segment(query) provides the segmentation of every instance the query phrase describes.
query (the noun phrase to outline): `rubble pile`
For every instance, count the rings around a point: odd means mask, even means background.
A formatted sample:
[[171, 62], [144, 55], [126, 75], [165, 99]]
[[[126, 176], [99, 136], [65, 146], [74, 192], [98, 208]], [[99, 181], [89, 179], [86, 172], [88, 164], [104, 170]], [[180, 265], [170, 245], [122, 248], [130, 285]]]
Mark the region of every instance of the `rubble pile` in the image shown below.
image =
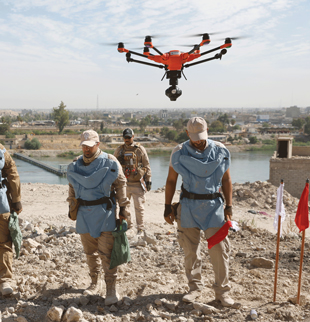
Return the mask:
[[[242, 206], [247, 207], [251, 207], [255, 209], [265, 209], [267, 210], [276, 208], [277, 191], [278, 187], [275, 186], [268, 182], [257, 181], [253, 183], [238, 184], [238, 183], [233, 184], [233, 195], [234, 205]], [[297, 207], [299, 199], [292, 196], [286, 191], [284, 186], [283, 202], [286, 210], [288, 213], [292, 212], [296, 212]]]

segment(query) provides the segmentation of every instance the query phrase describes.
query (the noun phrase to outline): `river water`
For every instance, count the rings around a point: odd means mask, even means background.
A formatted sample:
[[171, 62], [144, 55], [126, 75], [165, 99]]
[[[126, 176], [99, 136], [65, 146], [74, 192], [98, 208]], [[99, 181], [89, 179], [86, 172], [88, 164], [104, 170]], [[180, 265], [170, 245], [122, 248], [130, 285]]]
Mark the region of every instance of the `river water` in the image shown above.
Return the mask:
[[[256, 151], [252, 152], [244, 151], [246, 152], [231, 153], [232, 160], [230, 170], [233, 184], [236, 182], [241, 183], [259, 181], [257, 180], [264, 181], [269, 179], [269, 161], [274, 151]], [[61, 184], [68, 184], [66, 177], [60, 177], [47, 171], [23, 161], [16, 159], [15, 160], [22, 183], [36, 183]], [[152, 172], [152, 190], [163, 187], [165, 184], [167, 178], [170, 155], [149, 155]], [[48, 157], [35, 158], [54, 167], [59, 168], [59, 164], [68, 164], [72, 161], [66, 158]], [[177, 189], [180, 189], [181, 180], [178, 180]]]

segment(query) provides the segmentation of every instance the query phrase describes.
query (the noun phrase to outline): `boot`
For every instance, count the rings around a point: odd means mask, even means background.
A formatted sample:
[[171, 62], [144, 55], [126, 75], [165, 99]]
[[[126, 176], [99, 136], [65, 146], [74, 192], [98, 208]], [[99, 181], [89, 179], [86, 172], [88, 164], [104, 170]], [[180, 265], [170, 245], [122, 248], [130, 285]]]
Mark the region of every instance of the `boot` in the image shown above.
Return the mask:
[[229, 307], [234, 305], [234, 300], [229, 297], [228, 292], [226, 293], [216, 295], [216, 300], [220, 301], [223, 306], [225, 307]]
[[192, 290], [194, 291], [190, 291], [182, 297], [182, 301], [189, 303], [193, 303], [197, 298], [201, 296], [201, 290]]
[[111, 277], [113, 278], [107, 278], [105, 279], [106, 285], [106, 292], [105, 305], [108, 306], [116, 303], [119, 301], [120, 297], [116, 290], [116, 277]]
[[3, 296], [8, 295], [13, 293], [13, 289], [10, 285], [9, 283], [5, 282], [3, 283], [1, 283], [0, 286], [0, 291], [2, 295]]
[[83, 293], [84, 296], [93, 295], [101, 295], [102, 289], [102, 280], [101, 275], [99, 272], [98, 274], [92, 275], [90, 275], [91, 279], [91, 283], [90, 285]]

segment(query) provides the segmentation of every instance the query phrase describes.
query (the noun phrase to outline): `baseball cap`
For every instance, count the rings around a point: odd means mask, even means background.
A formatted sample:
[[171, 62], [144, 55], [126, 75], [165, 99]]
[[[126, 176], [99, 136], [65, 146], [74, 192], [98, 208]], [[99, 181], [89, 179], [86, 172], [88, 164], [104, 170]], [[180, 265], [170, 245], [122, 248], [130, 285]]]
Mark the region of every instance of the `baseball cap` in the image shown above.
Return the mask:
[[187, 124], [187, 129], [190, 139], [194, 140], [192, 141], [207, 140], [208, 136], [207, 129], [207, 124], [205, 120], [203, 118], [199, 117], [194, 117], [190, 119], [189, 120]]
[[81, 135], [81, 141], [80, 146], [82, 145], [86, 145], [90, 147], [92, 147], [99, 142], [99, 137], [97, 132], [93, 130], [86, 130], [88, 131], [84, 131]]
[[123, 137], [126, 137], [127, 136], [131, 138], [134, 134], [134, 131], [132, 129], [128, 128], [126, 128], [123, 132]]

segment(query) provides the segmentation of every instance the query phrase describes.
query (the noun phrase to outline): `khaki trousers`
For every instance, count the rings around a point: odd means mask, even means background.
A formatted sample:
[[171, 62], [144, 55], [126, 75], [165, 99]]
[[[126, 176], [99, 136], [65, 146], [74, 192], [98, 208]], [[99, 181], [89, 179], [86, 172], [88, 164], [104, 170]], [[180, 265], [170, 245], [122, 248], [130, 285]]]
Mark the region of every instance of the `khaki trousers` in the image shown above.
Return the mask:
[[[200, 254], [200, 228], [182, 228], [180, 218], [181, 210], [181, 206], [179, 206], [177, 212], [178, 238], [179, 243], [183, 250], [185, 255], [185, 269], [189, 287], [191, 291], [203, 288], [202, 275], [201, 277], [202, 265], [202, 260]], [[229, 276], [229, 250], [230, 246], [227, 236], [224, 240], [213, 247], [209, 251], [210, 259], [214, 270], [215, 280], [213, 287], [216, 295], [221, 295], [228, 292], [230, 288], [228, 276]], [[209, 238], [215, 234], [220, 228], [210, 228], [204, 231], [205, 238]]]
[[[145, 229], [144, 224], [144, 205], [146, 200], [145, 196], [145, 192], [142, 188], [140, 182], [132, 184], [131, 183], [127, 183], [127, 196], [129, 200], [133, 199], [134, 205], [135, 213], [137, 228], [138, 229], [144, 230]], [[132, 227], [132, 219], [128, 217], [128, 227]], [[126, 206], [129, 213], [129, 209], [130, 205]]]
[[6, 282], [8, 282], [12, 277], [13, 250], [12, 249], [12, 241], [8, 227], [10, 215], [10, 213], [3, 213], [5, 214], [0, 214], [0, 284]]
[[82, 243], [87, 259], [87, 263], [89, 267], [90, 272], [90, 276], [93, 277], [97, 276], [100, 272], [102, 267], [105, 274], [105, 278], [116, 278], [117, 274], [117, 267], [110, 269], [109, 268], [111, 260], [111, 255], [113, 247], [114, 238], [111, 232], [102, 232], [100, 237], [96, 238], [92, 237], [89, 233], [85, 234], [80, 234]]

